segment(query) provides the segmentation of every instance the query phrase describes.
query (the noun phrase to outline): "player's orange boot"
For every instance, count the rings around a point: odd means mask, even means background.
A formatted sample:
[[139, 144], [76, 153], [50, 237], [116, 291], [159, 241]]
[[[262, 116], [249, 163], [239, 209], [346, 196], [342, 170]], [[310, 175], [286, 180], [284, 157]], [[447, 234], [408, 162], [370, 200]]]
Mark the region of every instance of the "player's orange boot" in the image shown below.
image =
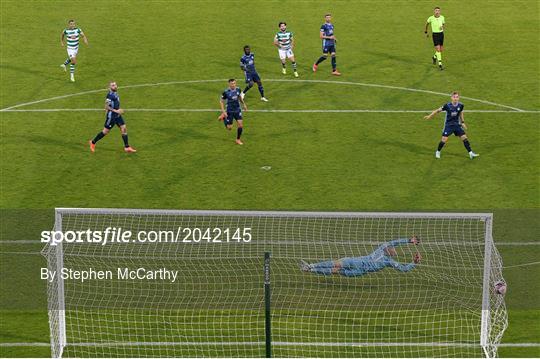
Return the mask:
[[90, 150], [92, 153], [95, 152], [95, 143], [92, 142], [92, 140], [89, 141]]
[[236, 139], [236, 142], [235, 140], [236, 144], [241, 145], [243, 145], [243, 143], [240, 139]]
[[341, 76], [341, 74], [337, 69], [333, 71], [332, 70], [332, 75], [339, 76]]
[[318, 68], [318, 65], [314, 63], [312, 67], [313, 72], [316, 72]]
[[127, 153], [134, 153], [138, 151], [136, 150], [130, 146], [129, 147], [125, 147], [124, 150]]

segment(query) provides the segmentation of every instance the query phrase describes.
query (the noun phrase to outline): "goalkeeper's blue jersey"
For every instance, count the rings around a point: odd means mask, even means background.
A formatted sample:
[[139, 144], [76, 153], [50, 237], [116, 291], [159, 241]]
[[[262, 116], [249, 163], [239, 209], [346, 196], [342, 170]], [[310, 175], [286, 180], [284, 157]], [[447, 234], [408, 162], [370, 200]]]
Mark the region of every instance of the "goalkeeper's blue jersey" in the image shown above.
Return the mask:
[[393, 247], [408, 243], [409, 239], [398, 239], [382, 244], [373, 252], [367, 256], [343, 258], [341, 261], [342, 268], [340, 270], [340, 274], [347, 276], [360, 276], [370, 272], [374, 272], [379, 271], [387, 267], [391, 267], [402, 272], [407, 272], [411, 270], [415, 267], [415, 263], [402, 264], [396, 261], [390, 256], [386, 255], [385, 250], [388, 247]]

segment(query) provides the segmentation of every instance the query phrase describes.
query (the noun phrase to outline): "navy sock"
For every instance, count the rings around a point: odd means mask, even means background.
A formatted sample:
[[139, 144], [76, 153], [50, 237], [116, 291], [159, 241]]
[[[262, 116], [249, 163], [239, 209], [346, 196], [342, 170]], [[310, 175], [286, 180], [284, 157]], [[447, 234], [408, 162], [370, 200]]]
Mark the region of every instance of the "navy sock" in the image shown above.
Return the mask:
[[264, 97], [264, 89], [262, 85], [263, 84], [259, 85], [258, 84], [258, 89], [261, 95], [261, 97]]
[[247, 93], [248, 90], [249, 92], [249, 89], [253, 86], [251, 85], [247, 85], [244, 90], [244, 91], [242, 92]]
[[464, 145], [468, 152], [471, 152], [472, 150], [469, 142], [468, 139], [465, 139], [463, 142]]
[[241, 136], [243, 131], [243, 127], [238, 127], [237, 130], [237, 139], [240, 139]]
[[126, 134], [122, 134], [122, 137], [124, 144], [125, 147], [129, 147], [128, 140], [128, 135]]
[[438, 149], [436, 150], [440, 151], [441, 151], [441, 150], [445, 144], [445, 142], [441, 141], [438, 145]]
[[93, 144], [97, 143], [100, 139], [102, 139], [105, 135], [101, 130], [94, 138], [92, 141]]
[[317, 60], [316, 65], [317, 65], [326, 60], [326, 56], [322, 56]]
[[332, 68], [334, 72], [336, 69], [336, 58], [337, 57], [333, 56], [331, 58]]

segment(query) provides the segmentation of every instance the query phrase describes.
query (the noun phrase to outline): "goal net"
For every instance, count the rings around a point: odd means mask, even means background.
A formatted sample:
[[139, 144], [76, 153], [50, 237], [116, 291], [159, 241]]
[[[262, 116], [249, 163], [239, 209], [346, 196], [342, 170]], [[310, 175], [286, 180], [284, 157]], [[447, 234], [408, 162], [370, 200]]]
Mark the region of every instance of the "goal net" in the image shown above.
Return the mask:
[[[508, 324], [504, 296], [495, 292], [495, 283], [503, 280], [501, 259], [492, 241], [492, 214], [450, 213], [343, 213], [191, 211], [106, 209], [57, 209], [53, 239], [46, 244], [42, 253], [47, 258], [49, 319], [52, 357], [265, 357], [269, 341], [273, 357], [497, 357], [497, 347]], [[270, 302], [265, 302], [265, 252], [270, 252]], [[421, 241], [418, 245], [409, 242], [414, 235]], [[417, 252], [420, 256], [419, 264], [412, 261]]]

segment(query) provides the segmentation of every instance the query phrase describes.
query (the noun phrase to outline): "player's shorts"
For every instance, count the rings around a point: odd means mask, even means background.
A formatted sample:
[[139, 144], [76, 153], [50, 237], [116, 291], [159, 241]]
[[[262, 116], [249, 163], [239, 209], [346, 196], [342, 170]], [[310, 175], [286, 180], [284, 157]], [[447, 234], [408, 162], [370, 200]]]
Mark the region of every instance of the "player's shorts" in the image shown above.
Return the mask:
[[105, 121], [104, 127], [110, 130], [111, 129], [116, 125], [119, 127], [125, 124], [124, 120], [123, 120], [122, 116], [117, 116], [115, 117], [111, 116], [107, 116], [107, 117]]
[[285, 60], [283, 59], [294, 57], [294, 53], [293, 53], [292, 49], [282, 50], [284, 49], [278, 49], [279, 56], [281, 60]]
[[443, 128], [442, 136], [447, 137], [453, 134], [456, 136], [460, 137], [463, 135], [465, 135], [465, 132], [461, 125], [445, 125], [444, 130]]
[[227, 111], [227, 117], [224, 121], [225, 126], [232, 125], [234, 120], [241, 120], [243, 119], [241, 111], [235, 112], [231, 112]]
[[78, 52], [78, 48], [69, 48], [68, 46], [67, 51], [69, 59], [70, 58], [76, 57]]
[[246, 83], [252, 82], [258, 82], [261, 80], [259, 74], [256, 72], [251, 72], [253, 73], [247, 72], [245, 72], [245, 77]]
[[433, 42], [434, 46], [443, 46], [444, 40], [444, 32], [437, 32], [439, 33], [434, 33], [432, 34]]
[[333, 44], [331, 45], [329, 45], [323, 46], [322, 51], [325, 54], [330, 53], [334, 53], [336, 52], [335, 45]]

